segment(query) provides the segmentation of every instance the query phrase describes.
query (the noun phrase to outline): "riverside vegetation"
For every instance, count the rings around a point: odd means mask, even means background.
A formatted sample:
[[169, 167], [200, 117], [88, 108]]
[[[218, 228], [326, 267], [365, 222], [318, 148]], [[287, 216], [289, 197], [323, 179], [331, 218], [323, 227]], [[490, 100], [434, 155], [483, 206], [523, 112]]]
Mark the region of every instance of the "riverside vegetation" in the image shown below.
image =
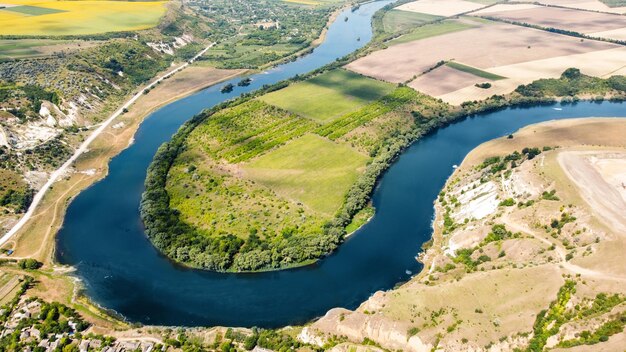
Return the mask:
[[288, 351], [293, 349], [306, 348], [312, 351], [323, 351], [319, 347], [305, 344], [283, 331], [269, 330], [256, 328], [250, 329], [214, 328], [197, 334], [194, 330], [148, 327], [141, 337], [118, 339], [115, 332], [105, 333], [97, 325], [83, 316], [84, 312], [56, 301], [50, 302], [37, 297], [34, 287], [39, 284], [37, 278], [43, 273], [35, 270], [42, 264], [29, 258], [18, 262], [17, 268], [21, 269], [19, 273], [14, 273], [15, 265], [14, 261], [3, 261], [0, 265], [3, 271], [0, 275], [0, 288], [4, 290], [3, 285], [13, 285], [11, 279], [15, 280], [15, 292], [5, 298], [0, 306], [0, 351], [15, 351], [30, 350], [38, 352], [51, 351], [77, 352], [81, 350], [100, 351], [108, 349], [123, 350], [204, 351], [248, 351], [257, 347], [280, 351]]
[[[170, 67], [190, 59], [211, 43], [218, 43], [200, 58], [199, 66], [241, 67], [255, 69], [300, 51], [311, 44], [322, 33], [331, 12], [341, 6], [341, 0], [313, 7], [292, 5], [279, 1], [223, 1], [218, 4], [201, 0], [183, 4], [177, 1], [134, 5], [125, 1], [106, 10], [124, 12], [128, 7], [139, 8], [146, 6], [161, 11], [155, 18], [153, 11], [146, 14], [152, 20], [144, 23], [139, 17], [135, 18], [136, 27], [124, 16], [120, 19], [125, 25], [100, 26], [99, 22], [89, 23], [95, 5], [85, 1], [82, 10], [66, 1], [49, 6], [72, 6], [63, 16], [70, 18], [77, 31], [47, 31], [45, 35], [23, 31], [37, 29], [25, 22], [3, 30], [0, 46], [0, 126], [7, 138], [0, 138], [0, 170], [5, 177], [0, 184], [0, 212], [12, 219], [3, 222], [5, 227], [10, 225], [16, 216], [27, 209], [35, 192], [48, 174], [61, 165], [97, 124], [116, 110], [123, 101], [139, 87]], [[17, 17], [11, 21], [45, 21], [48, 15]], [[27, 35], [37, 35], [35, 40]]]
[[[473, 114], [491, 111], [510, 106], [554, 102], [558, 97], [564, 101], [574, 101], [579, 96], [623, 98], [626, 92], [625, 77], [594, 78], [583, 75], [576, 69], [569, 69], [558, 79], [540, 80], [519, 88], [508, 96], [494, 96], [484, 101], [468, 102], [459, 107], [454, 107], [400, 85], [390, 93], [358, 109], [322, 123], [261, 102], [265, 93], [289, 95], [292, 81], [305, 80], [310, 83], [321, 73], [342, 65], [337, 63], [310, 75], [268, 87], [260, 92], [215, 107], [196, 116], [183, 126], [171, 141], [161, 147], [149, 169], [141, 207], [141, 214], [147, 234], [157, 248], [173, 260], [189, 266], [218, 271], [244, 271], [267, 270], [307, 264], [332, 252], [345, 238], [347, 228], [360, 211], [371, 211], [369, 203], [371, 192], [380, 176], [406, 147], [424, 135], [448, 123]], [[350, 163], [364, 155], [366, 161], [355, 179], [343, 191], [334, 203], [320, 207], [314, 196], [323, 190], [325, 168], [336, 170], [337, 163]], [[335, 148], [352, 149], [352, 157], [331, 160], [335, 149], [323, 149], [320, 142], [323, 138]], [[291, 172], [297, 172], [297, 178], [273, 179], [267, 175], [267, 169], [286, 176]], [[303, 166], [315, 153], [330, 158], [315, 165]], [[300, 181], [311, 177], [318, 178], [319, 185]], [[307, 148], [308, 143], [314, 143], [315, 147]], [[333, 101], [324, 101], [331, 106]]]

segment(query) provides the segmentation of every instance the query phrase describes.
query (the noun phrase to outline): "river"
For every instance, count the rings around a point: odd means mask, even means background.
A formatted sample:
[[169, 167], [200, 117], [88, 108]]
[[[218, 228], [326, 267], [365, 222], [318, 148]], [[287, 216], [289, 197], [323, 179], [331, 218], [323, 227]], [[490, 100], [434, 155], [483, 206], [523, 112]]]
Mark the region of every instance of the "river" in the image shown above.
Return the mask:
[[139, 215], [139, 204], [147, 168], [159, 145], [168, 140], [181, 124], [203, 109], [240, 94], [320, 67], [359, 48], [371, 39], [370, 21], [374, 12], [391, 1], [368, 3], [354, 12], [347, 10], [330, 26], [325, 42], [306, 57], [254, 76], [250, 87], [236, 87], [232, 93], [222, 94], [218, 85], [172, 103], [151, 114], [141, 125], [131, 146], [111, 160], [107, 177], [85, 190], [71, 202], [57, 240], [57, 261], [74, 266], [88, 296], [103, 307], [114, 310], [129, 320], [147, 324], [193, 326], [247, 326], [276, 327], [307, 322], [334, 307], [355, 308], [377, 290], [389, 289], [399, 282], [407, 280], [423, 267], [415, 259], [422, 244], [430, 238], [434, 199], [453, 170], [452, 166], [460, 163], [466, 154], [481, 143], [512, 132], [529, 124], [560, 118], [594, 116], [626, 116], [626, 104], [585, 102], [572, 105], [511, 109], [465, 119], [424, 138], [409, 148], [385, 174], [372, 196], [377, 213], [372, 220], [348, 239], [334, 254], [311, 266], [274, 272], [239, 274], [207, 272], [180, 267], [158, 253], [144, 234]]

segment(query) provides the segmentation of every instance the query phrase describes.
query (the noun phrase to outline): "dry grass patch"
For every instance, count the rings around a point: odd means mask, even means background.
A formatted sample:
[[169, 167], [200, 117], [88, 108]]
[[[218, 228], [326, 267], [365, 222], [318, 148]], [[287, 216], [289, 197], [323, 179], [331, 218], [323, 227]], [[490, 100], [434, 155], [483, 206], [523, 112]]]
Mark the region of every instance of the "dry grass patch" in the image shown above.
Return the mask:
[[449, 17], [468, 12], [484, 7], [484, 5], [480, 3], [460, 0], [419, 0], [398, 6], [397, 9], [407, 11], [422, 13], [439, 16]]
[[[609, 6], [603, 2], [599, 0], [542, 0], [537, 3], [548, 5], [558, 6], [576, 9], [586, 10], [620, 14], [626, 14], [626, 5], [613, 6]], [[535, 2], [535, 0], [527, 0], [523, 2]]]
[[417, 78], [409, 83], [409, 86], [423, 93], [436, 97], [452, 92], [456, 91], [465, 87], [474, 85], [485, 81], [485, 79], [466, 72], [460, 71], [446, 65], [445, 65]]
[[[589, 35], [613, 39], [621, 39], [626, 38], [626, 17], [613, 14], [600, 13], [563, 8], [541, 6], [532, 8], [522, 9], [518, 9], [518, 5], [498, 5], [504, 10], [498, 12], [494, 11], [490, 11], [484, 16], [494, 17], [508, 21], [521, 22], [548, 28], [554, 28], [577, 32]], [[514, 6], [515, 10], [506, 9], [509, 6]], [[483, 15], [480, 11], [475, 14]]]

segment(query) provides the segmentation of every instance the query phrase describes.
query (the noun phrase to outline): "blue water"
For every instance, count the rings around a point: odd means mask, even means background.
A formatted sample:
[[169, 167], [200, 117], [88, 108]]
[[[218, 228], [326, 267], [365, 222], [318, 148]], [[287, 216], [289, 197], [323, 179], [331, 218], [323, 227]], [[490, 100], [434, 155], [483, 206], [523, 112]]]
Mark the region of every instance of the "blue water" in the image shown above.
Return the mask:
[[141, 126], [136, 135], [134, 144], [111, 161], [108, 176], [80, 194], [69, 206], [64, 225], [57, 238], [57, 258], [62, 263], [75, 266], [89, 297], [102, 306], [116, 311], [130, 320], [149, 324], [195, 326], [225, 325], [274, 327], [307, 322], [334, 307], [354, 308], [375, 291], [389, 288], [410, 277], [405, 271], [418, 272], [422, 266], [413, 258], [419, 253], [421, 244], [430, 238], [433, 202], [455, 164], [459, 164], [467, 153], [482, 142], [510, 133], [526, 125], [552, 119], [592, 116], [626, 116], [626, 105], [614, 103], [583, 103], [561, 106], [556, 111], [553, 106], [524, 109], [509, 109], [494, 113], [465, 119], [424, 138], [409, 148], [387, 172], [374, 192], [375, 217], [346, 241], [334, 254], [312, 266], [284, 271], [248, 274], [226, 274], [187, 269], [173, 264], [156, 251], [143, 232], [138, 209], [147, 167], [159, 145], [168, 140], [180, 125], [196, 113], [225, 99], [321, 66], [358, 48], [371, 39], [370, 18], [375, 11], [390, 2], [378, 2], [365, 5], [354, 13], [347, 11], [331, 26], [326, 41], [306, 58], [253, 77], [253, 85], [243, 88], [237, 86], [231, 94], [220, 94], [220, 85], [173, 103], [153, 113]]

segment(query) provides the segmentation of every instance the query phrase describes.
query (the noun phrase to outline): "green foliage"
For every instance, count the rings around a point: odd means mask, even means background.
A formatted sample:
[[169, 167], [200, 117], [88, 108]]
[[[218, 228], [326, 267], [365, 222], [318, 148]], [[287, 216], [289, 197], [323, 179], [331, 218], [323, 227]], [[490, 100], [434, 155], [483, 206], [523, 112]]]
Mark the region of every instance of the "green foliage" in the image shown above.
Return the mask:
[[10, 189], [1, 196], [0, 201], [0, 205], [5, 207], [10, 206], [14, 208], [17, 213], [21, 213], [26, 211], [30, 205], [32, 201], [34, 194], [34, 190], [28, 188], [23, 190]]
[[[248, 6], [243, 6], [238, 1], [216, 0], [211, 3], [210, 11], [203, 11], [203, 15], [208, 19], [202, 23], [207, 28], [198, 35], [206, 36], [209, 40], [219, 42], [216, 46], [200, 58], [220, 68], [240, 68], [255, 69], [272, 62], [301, 51], [310, 45], [313, 40], [319, 36], [333, 10], [333, 6], [295, 6], [286, 2], [262, 0], [256, 1]], [[279, 23], [278, 27], [262, 23], [263, 19], [270, 19]], [[177, 28], [166, 28], [168, 32], [177, 30]]]
[[[38, 117], [39, 112], [43, 101], [48, 101], [54, 104], [60, 104], [61, 100], [59, 96], [56, 92], [45, 89], [40, 86], [32, 84], [20, 85], [11, 82], [3, 83], [0, 80], [0, 103], [5, 102], [9, 102], [13, 99], [26, 99], [29, 103], [25, 106], [19, 106], [20, 110], [24, 109], [29, 116]], [[16, 117], [21, 114], [15, 111]], [[24, 110], [20, 112], [24, 115]]]
[[[510, 97], [494, 96], [482, 102], [467, 102], [457, 109], [420, 94], [409, 88], [401, 86], [391, 93], [355, 112], [347, 114], [323, 126], [250, 99], [286, 87], [288, 82], [280, 82], [237, 100], [219, 105], [195, 117], [183, 126], [173, 138], [159, 149], [149, 169], [141, 207], [141, 214], [147, 234], [156, 247], [167, 256], [179, 262], [196, 267], [220, 271], [231, 270], [261, 270], [287, 267], [307, 264], [333, 251], [344, 239], [346, 228], [358, 213], [369, 204], [371, 193], [380, 176], [406, 147], [425, 134], [447, 123], [474, 113], [491, 111], [508, 106], [552, 101], [548, 99], [515, 95]], [[346, 135], [362, 126], [367, 126], [382, 117], [403, 115], [413, 117], [413, 124], [400, 133], [396, 130], [381, 137], [375, 149], [370, 152], [371, 160], [363, 173], [349, 189], [339, 210], [333, 219], [323, 224], [320, 230], [311, 232], [311, 236], [293, 236], [298, 229], [282, 228], [266, 248], [263, 244], [265, 233], [259, 233], [244, 240], [238, 236], [224, 234], [207, 237], [205, 233], [181, 220], [180, 213], [170, 207], [170, 196], [167, 191], [168, 173], [181, 153], [192, 149], [187, 137], [199, 126], [212, 126], [198, 134], [198, 143], [210, 157], [209, 168], [214, 161], [224, 160], [234, 163], [248, 160], [311, 130], [332, 140], [342, 143]], [[535, 148], [528, 148], [525, 154], [514, 153], [490, 166], [505, 169], [510, 161], [514, 168], [514, 162], [537, 155]], [[301, 80], [344, 65], [351, 57], [347, 57], [309, 75], [293, 79]], [[208, 185], [215, 191], [243, 195], [242, 189], [222, 188], [213, 182]], [[461, 255], [462, 261], [472, 270], [481, 262], [466, 260]], [[450, 217], [446, 222], [450, 232], [457, 226]], [[283, 129], [272, 129], [282, 124], [290, 127]], [[238, 223], [235, 213], [229, 222]], [[276, 215], [276, 211], [267, 211], [268, 216]], [[190, 191], [187, 195], [194, 199], [195, 194]], [[243, 253], [240, 260], [234, 257]], [[506, 238], [496, 234], [496, 238]], [[480, 261], [488, 260], [483, 256]]]
[[561, 199], [557, 196], [556, 195], [556, 190], [552, 190], [550, 191], [544, 191], [542, 194], [542, 199], [547, 200], [555, 201], [559, 201]]
[[408, 329], [407, 334], [410, 338], [418, 333], [419, 333], [420, 329], [417, 327], [410, 327], [412, 328]]
[[35, 259], [27, 258], [29, 259], [22, 259], [18, 261], [18, 267], [22, 269], [32, 270], [39, 269], [43, 264]]
[[528, 160], [530, 160], [534, 159], [537, 155], [541, 154], [541, 150], [538, 148], [525, 148], [522, 150], [522, 154], [526, 155]]
[[508, 207], [513, 206], [516, 204], [513, 198], [509, 198], [504, 200], [499, 203], [499, 206], [504, 206]]
[[400, 10], [392, 10], [387, 12], [383, 16], [382, 23], [383, 31], [387, 34], [394, 34], [399, 32], [403, 32], [408, 30], [412, 30], [421, 25], [442, 19], [444, 17], [432, 15]]
[[273, 330], [267, 330], [263, 329], [256, 332], [258, 336], [257, 341], [257, 346], [279, 352], [285, 352], [289, 351], [296, 350], [305, 346], [316, 351], [320, 351], [322, 350], [313, 346], [304, 344], [289, 335]]
[[335, 69], [299, 83], [292, 84], [285, 88], [260, 97], [265, 102], [308, 118], [324, 123], [354, 111], [392, 92], [395, 87], [391, 84], [382, 82], [342, 69]]
[[356, 128], [384, 114], [394, 110], [416, 98], [418, 93], [407, 87], [399, 87], [391, 93], [357, 111], [348, 114], [336, 119], [330, 123], [324, 125], [317, 129], [317, 133], [332, 140], [335, 140]]
[[[484, 71], [474, 67], [469, 66], [453, 61], [448, 61], [446, 65], [457, 70], [464, 72], [483, 78], [494, 81], [505, 79], [504, 77]], [[490, 86], [481, 86], [481, 88], [490, 88], [492, 84], [486, 83]]]
[[582, 345], [594, 345], [598, 343], [608, 341], [610, 336], [623, 332], [626, 325], [626, 312], [622, 312], [617, 314], [594, 331], [585, 330], [580, 333], [579, 338], [572, 339], [560, 342], [557, 347], [569, 348]]
[[609, 295], [605, 293], [600, 293], [596, 295], [596, 296], [591, 305], [582, 309], [578, 312], [579, 317], [592, 317], [600, 314], [605, 313], [611, 310], [616, 306], [626, 301], [626, 297], [619, 294], [615, 294]]
[[546, 344], [549, 337], [557, 333], [559, 329], [566, 321], [565, 316], [566, 306], [575, 290], [576, 283], [571, 280], [567, 280], [563, 286], [558, 291], [556, 300], [552, 302], [547, 310], [542, 310], [537, 316], [533, 328], [533, 336], [530, 341], [527, 351], [534, 352], [541, 352]]
[[571, 223], [575, 221], [576, 217], [572, 216], [569, 214], [565, 212], [563, 212], [560, 219], [553, 219], [551, 222], [550, 227], [554, 229], [556, 229], [559, 234], [561, 233], [562, 229], [567, 223]]
[[533, 82], [527, 85], [521, 85], [515, 91], [523, 96], [532, 97], [539, 97], [556, 96], [560, 97], [569, 96], [573, 96], [585, 94], [604, 95], [613, 91], [623, 94], [626, 93], [626, 87], [623, 77], [604, 79], [581, 74], [579, 70], [574, 68], [569, 68], [557, 79], [541, 79]]
[[472, 271], [476, 269], [476, 267], [485, 262], [491, 261], [491, 258], [485, 255], [480, 255], [475, 261], [472, 257], [473, 253], [475, 252], [476, 248], [463, 248], [465, 249], [460, 249], [456, 251], [456, 257], [453, 258], [453, 262], [465, 265], [468, 271]]
[[225, 159], [232, 163], [237, 163], [248, 160], [303, 134], [314, 129], [317, 125], [314, 121], [300, 118], [295, 115], [257, 100], [253, 100], [215, 113], [191, 133], [188, 143], [192, 149], [196, 145], [200, 145], [205, 153], [215, 160]]
[[[169, 55], [161, 56], [155, 55], [153, 50], [149, 47], [137, 41], [131, 40], [117, 40], [113, 41], [108, 41], [104, 44], [90, 50], [84, 50], [79, 52], [79, 56], [82, 62], [76, 64], [76, 69], [89, 69], [86, 67], [78, 67], [85, 65], [85, 62], [89, 67], [92, 63], [104, 69], [111, 78], [118, 82], [127, 80], [131, 85], [138, 85], [148, 81], [170, 66], [172, 59]], [[118, 75], [120, 71], [125, 75], [122, 77]]]

